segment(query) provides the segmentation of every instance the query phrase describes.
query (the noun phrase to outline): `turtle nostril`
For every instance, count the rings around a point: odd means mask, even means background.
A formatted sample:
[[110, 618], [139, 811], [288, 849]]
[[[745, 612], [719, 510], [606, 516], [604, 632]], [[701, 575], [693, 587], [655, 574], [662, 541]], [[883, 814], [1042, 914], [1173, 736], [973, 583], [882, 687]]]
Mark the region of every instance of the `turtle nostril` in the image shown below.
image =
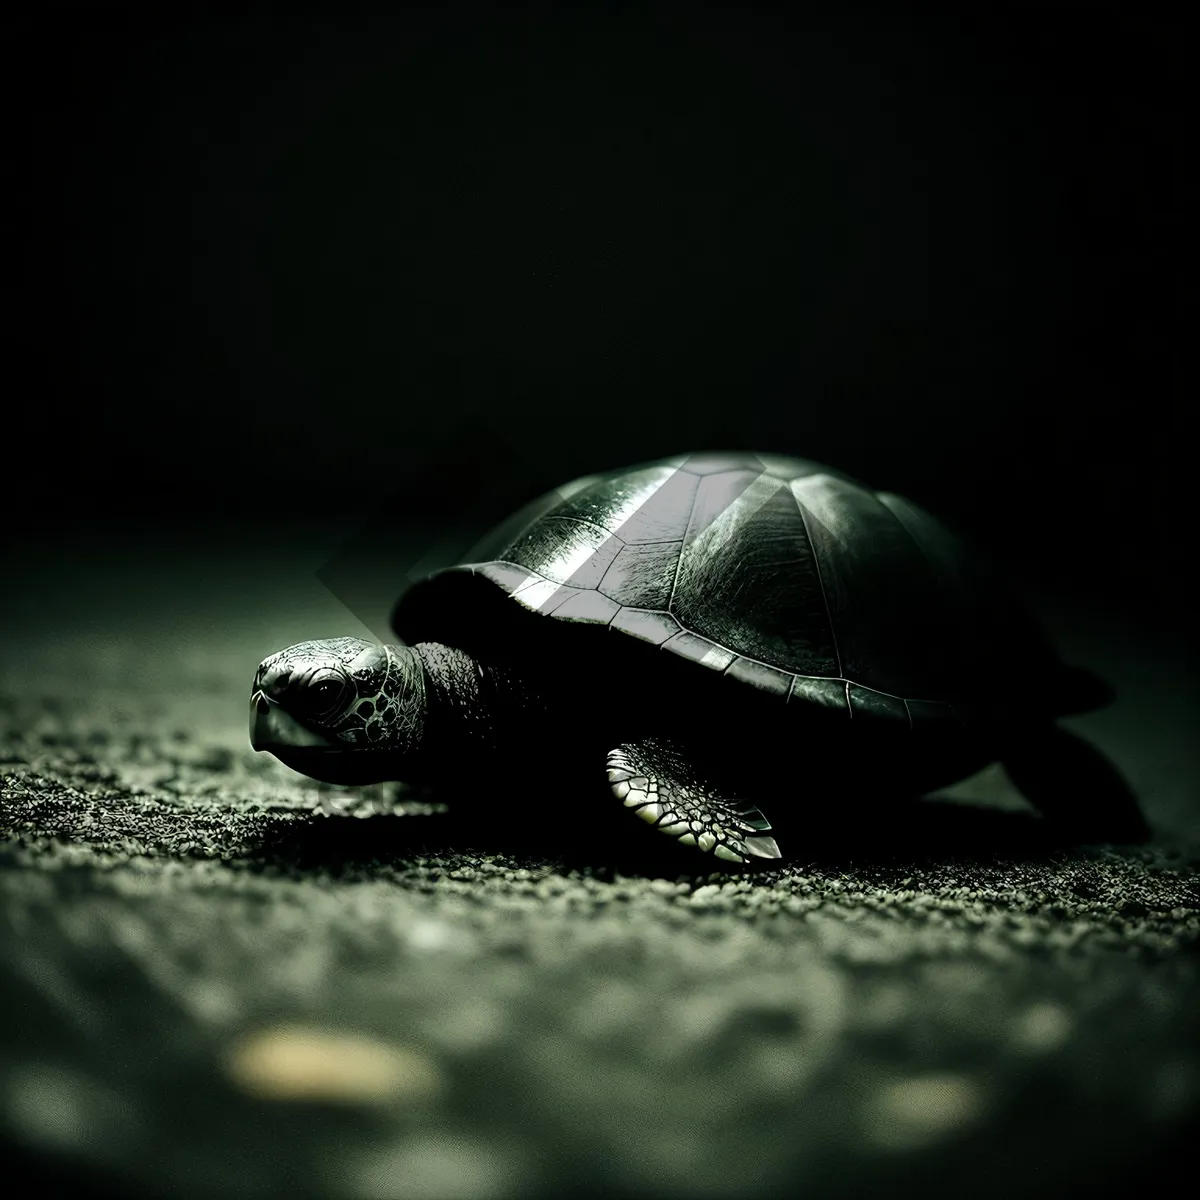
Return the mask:
[[292, 675], [292, 670], [289, 666], [282, 669], [272, 666], [270, 660], [266, 660], [258, 669], [253, 685], [252, 692], [262, 692], [265, 696], [274, 698], [279, 696], [289, 685]]
[[266, 698], [260, 694], [257, 701], [256, 707], [259, 714], [266, 715], [270, 710], [270, 705]]

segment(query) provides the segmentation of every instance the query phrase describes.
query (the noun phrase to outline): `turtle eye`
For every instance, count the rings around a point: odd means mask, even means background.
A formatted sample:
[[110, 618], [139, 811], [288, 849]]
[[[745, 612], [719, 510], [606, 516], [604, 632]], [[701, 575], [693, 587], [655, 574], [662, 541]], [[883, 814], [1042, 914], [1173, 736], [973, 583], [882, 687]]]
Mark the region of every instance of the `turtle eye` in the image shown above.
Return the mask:
[[304, 691], [304, 705], [312, 714], [326, 715], [339, 706], [345, 690], [344, 684], [339, 680], [332, 678], [326, 678], [318, 681]]

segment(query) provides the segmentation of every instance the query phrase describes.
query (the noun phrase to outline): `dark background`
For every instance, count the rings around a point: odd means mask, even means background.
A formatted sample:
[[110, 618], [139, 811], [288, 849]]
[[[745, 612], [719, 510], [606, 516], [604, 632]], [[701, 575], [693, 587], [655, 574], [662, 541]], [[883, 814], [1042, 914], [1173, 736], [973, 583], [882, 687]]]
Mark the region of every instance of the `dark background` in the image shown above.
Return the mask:
[[18, 531], [52, 520], [227, 515], [243, 520], [363, 519], [397, 491], [399, 508], [433, 520], [454, 501], [429, 492], [430, 471], [478, 494], [480, 475], [504, 477], [520, 493], [539, 468], [546, 483], [662, 454], [722, 446], [800, 453], [913, 495], [1030, 572], [1157, 623], [1183, 610], [1178, 596], [1184, 511], [1179, 286], [1182, 26], [1145, 5], [743, 6], [508, 5], [330, 6], [323, 12], [215, 16], [196, 6], [40, 8], [9, 29], [19, 71], [14, 242], [20, 285], [11, 407], [18, 461], [4, 480]]
[[[898, 1195], [1116, 1195], [1186, 1168], [1200, 1106], [1197, 683], [1184, 590], [1192, 449], [1183, 427], [1180, 289], [1183, 23], [1142, 5], [545, 6], [510, 4], [214, 16], [195, 6], [40, 6], [8, 21], [10, 353], [0, 426], [0, 1158], [76, 1195], [300, 1197]], [[742, 880], [644, 857], [620, 827], [581, 831], [569, 818], [579, 781], [563, 779], [538, 838], [461, 811], [430, 815], [400, 789], [330, 790], [249, 749], [246, 694], [261, 657], [305, 637], [376, 633], [404, 576], [454, 552], [464, 527], [582, 472], [722, 445], [807, 455], [923, 501], [1012, 564], [1064, 654], [1113, 682], [1117, 703], [1067, 722], [1127, 776], [1155, 833], [1149, 846], [1060, 845], [995, 767], [915, 807], [880, 808], [841, 848], [803, 840], [785, 867]], [[319, 1065], [297, 1095], [264, 1094], [234, 1066], [257, 1038], [301, 1027], [337, 1058], [343, 1032], [416, 1065], [385, 1100], [324, 1093]], [[819, 814], [842, 798], [803, 794]]]

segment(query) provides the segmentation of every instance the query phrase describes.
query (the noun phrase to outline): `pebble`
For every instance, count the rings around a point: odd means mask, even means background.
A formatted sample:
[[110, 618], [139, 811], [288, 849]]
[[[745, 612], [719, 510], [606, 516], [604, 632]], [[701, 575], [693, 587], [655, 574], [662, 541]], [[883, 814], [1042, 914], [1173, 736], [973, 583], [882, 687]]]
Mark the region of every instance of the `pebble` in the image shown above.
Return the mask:
[[386, 1101], [420, 1102], [436, 1097], [443, 1089], [442, 1075], [435, 1061], [419, 1050], [386, 1043], [361, 1035], [301, 1026], [281, 1026], [248, 1034], [234, 1045], [227, 1061], [227, 1072], [238, 1088], [257, 1098], [275, 1101], [321, 1101], [371, 1104]]

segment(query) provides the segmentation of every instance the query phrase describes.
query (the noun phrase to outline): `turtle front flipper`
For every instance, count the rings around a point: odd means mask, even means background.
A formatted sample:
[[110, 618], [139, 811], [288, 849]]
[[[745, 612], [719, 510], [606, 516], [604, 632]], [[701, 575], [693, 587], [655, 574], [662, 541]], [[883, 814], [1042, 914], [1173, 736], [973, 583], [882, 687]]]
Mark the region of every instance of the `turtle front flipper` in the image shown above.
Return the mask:
[[772, 828], [757, 806], [728, 794], [731, 789], [722, 788], [705, 779], [692, 765], [684, 745], [667, 740], [649, 739], [621, 744], [607, 755], [607, 778], [615, 796], [647, 822], [686, 845], [692, 845], [727, 861], [743, 863], [753, 858], [778, 859], [782, 853], [773, 837], [760, 836]]

